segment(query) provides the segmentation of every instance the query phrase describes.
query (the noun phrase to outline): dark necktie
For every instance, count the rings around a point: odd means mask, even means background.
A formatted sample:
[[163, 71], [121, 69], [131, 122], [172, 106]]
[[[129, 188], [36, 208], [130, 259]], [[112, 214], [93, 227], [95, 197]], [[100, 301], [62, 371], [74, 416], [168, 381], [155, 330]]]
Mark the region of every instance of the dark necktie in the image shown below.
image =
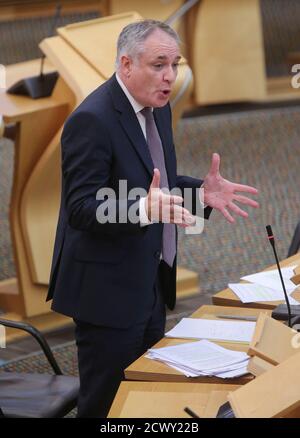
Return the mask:
[[[146, 122], [146, 132], [147, 142], [154, 167], [159, 169], [160, 173], [160, 187], [169, 189], [169, 187], [166, 169], [163, 149], [161, 141], [155, 122], [152, 109], [149, 107], [145, 107], [141, 112], [145, 118]], [[168, 223], [164, 223], [163, 234], [162, 254], [162, 258], [171, 268], [173, 265], [176, 252], [176, 228], [175, 224]]]

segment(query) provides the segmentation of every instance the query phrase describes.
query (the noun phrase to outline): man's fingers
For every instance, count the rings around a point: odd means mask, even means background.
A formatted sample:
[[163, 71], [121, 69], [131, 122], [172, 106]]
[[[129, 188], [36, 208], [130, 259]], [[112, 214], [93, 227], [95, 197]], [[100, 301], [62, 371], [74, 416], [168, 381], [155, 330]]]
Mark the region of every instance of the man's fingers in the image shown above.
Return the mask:
[[186, 215], [184, 215], [184, 223], [186, 226], [190, 226], [195, 225], [196, 221], [196, 218], [188, 212], [188, 214]]
[[173, 205], [178, 205], [182, 204], [184, 200], [183, 197], [176, 195], [169, 195], [165, 193], [162, 192], [164, 191], [160, 191], [160, 200], [161, 204], [167, 207], [169, 206], [170, 207]]
[[147, 198], [146, 197], [145, 207], [146, 213], [150, 221], [154, 219], [158, 219], [159, 217], [159, 210], [157, 213], [157, 218], [155, 215], [156, 212], [153, 213], [152, 205], [153, 203], [153, 198], [159, 196], [160, 177], [160, 173], [159, 169], [155, 168], [154, 171], [152, 180], [150, 186]]
[[240, 208], [232, 202], [231, 201], [228, 205], [229, 209], [238, 215], [242, 217], [246, 218], [248, 217], [248, 213]]
[[150, 190], [153, 189], [157, 188], [157, 190], [160, 186], [160, 173], [159, 169], [155, 168], [154, 171], [152, 181], [150, 186]]
[[170, 205], [177, 204], [182, 204], [183, 200], [184, 199], [180, 196], [174, 195], [175, 196], [171, 196], [165, 195], [170, 198], [168, 199], [170, 200], [166, 199], [165, 202], [168, 203], [168, 201]]
[[236, 195], [232, 198], [235, 200], [241, 203], [242, 204], [247, 205], [252, 207], [257, 208], [259, 207], [259, 203], [255, 201], [250, 198], [246, 197], [242, 195]]
[[174, 205], [171, 216], [170, 221], [179, 225], [185, 226], [189, 226], [195, 224], [196, 220], [194, 216], [186, 209], [180, 206], [176, 205]]
[[252, 194], [258, 194], [258, 190], [255, 188], [251, 186], [240, 184], [238, 184], [234, 183], [234, 191], [241, 192], [246, 192]]
[[210, 170], [209, 172], [210, 176], [215, 176], [219, 173], [220, 163], [220, 155], [217, 153], [213, 153], [212, 158], [212, 160]]
[[227, 210], [225, 207], [220, 210], [220, 211], [228, 222], [231, 223], [235, 223], [235, 220]]

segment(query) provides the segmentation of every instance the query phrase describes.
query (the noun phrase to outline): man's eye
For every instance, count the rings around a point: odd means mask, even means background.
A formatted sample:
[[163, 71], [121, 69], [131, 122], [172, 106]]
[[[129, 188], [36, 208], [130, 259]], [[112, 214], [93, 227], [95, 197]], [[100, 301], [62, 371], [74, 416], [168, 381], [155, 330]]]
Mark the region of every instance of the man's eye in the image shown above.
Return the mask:
[[154, 67], [157, 68], [162, 68], [162, 64], [155, 64]]
[[173, 68], [178, 68], [179, 63], [174, 63], [173, 66]]

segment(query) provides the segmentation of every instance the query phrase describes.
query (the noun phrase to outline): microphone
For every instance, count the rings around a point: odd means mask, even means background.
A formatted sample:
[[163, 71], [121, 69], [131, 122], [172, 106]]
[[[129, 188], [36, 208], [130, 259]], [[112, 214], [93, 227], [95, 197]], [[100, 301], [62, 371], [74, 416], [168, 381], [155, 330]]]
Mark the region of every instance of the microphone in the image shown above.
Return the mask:
[[[59, 4], [57, 4], [55, 13], [52, 25], [50, 31], [50, 35], [51, 37], [54, 33], [57, 26], [58, 26], [59, 20], [61, 17], [61, 10], [62, 6]], [[44, 63], [46, 56], [43, 52], [41, 58], [40, 73], [40, 77], [43, 76], [44, 76]]]
[[[58, 78], [58, 74], [56, 71], [45, 74], [43, 71], [44, 67], [45, 54], [43, 53], [41, 57], [40, 73], [36, 76], [25, 78], [12, 85], [7, 91], [7, 93], [17, 95], [23, 95], [35, 99], [52, 96], [51, 95], [56, 84]], [[52, 35], [57, 26], [61, 13], [61, 6], [59, 3], [56, 8], [56, 12], [54, 17], [53, 24], [51, 31]]]
[[288, 296], [283, 279], [281, 270], [279, 262], [275, 245], [275, 241], [271, 226], [272, 225], [267, 225], [266, 228], [268, 236], [268, 239], [273, 249], [274, 254], [281, 282], [284, 294], [287, 307], [288, 315], [288, 326], [291, 327], [291, 310]]

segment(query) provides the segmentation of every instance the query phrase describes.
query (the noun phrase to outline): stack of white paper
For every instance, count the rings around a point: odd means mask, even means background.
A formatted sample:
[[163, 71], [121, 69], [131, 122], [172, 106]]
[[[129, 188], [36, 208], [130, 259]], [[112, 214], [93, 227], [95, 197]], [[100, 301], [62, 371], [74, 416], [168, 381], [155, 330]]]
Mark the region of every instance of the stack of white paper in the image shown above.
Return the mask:
[[[254, 274], [244, 276], [241, 279], [246, 281], [264, 286], [275, 290], [282, 291], [282, 286], [278, 270], [276, 269], [274, 270], [266, 271]], [[286, 291], [291, 293], [295, 290], [296, 286], [290, 279], [295, 275], [294, 270], [296, 266], [281, 268], [282, 275], [285, 285]]]
[[[276, 268], [275, 270], [267, 271], [249, 275], [243, 277], [240, 279], [250, 282], [245, 284], [239, 283], [231, 283], [227, 285], [239, 298], [243, 303], [277, 301], [284, 301], [285, 299], [278, 270]], [[290, 304], [300, 304], [290, 294], [298, 287], [290, 280], [294, 273], [295, 266], [291, 267], [283, 268], [281, 270], [286, 290], [289, 297]]]
[[214, 376], [222, 378], [228, 378], [237, 377], [248, 373], [247, 368], [249, 357], [246, 353], [229, 350], [215, 344], [206, 340], [203, 340], [195, 342], [187, 343], [156, 349], [149, 349], [146, 357], [160, 361], [183, 373], [188, 377], [207, 376]]
[[[273, 289], [262, 286], [258, 284], [253, 284], [231, 283], [227, 286], [236, 294], [243, 303], [260, 302], [282, 301], [286, 300], [285, 299], [283, 291]], [[294, 305], [300, 304], [289, 294], [291, 293], [287, 292], [289, 299], [290, 304], [296, 304]]]
[[183, 318], [175, 327], [164, 335], [168, 337], [181, 338], [186, 338], [207, 339], [225, 341], [250, 342], [252, 338], [256, 322], [234, 321], [229, 321], [189, 318]]

